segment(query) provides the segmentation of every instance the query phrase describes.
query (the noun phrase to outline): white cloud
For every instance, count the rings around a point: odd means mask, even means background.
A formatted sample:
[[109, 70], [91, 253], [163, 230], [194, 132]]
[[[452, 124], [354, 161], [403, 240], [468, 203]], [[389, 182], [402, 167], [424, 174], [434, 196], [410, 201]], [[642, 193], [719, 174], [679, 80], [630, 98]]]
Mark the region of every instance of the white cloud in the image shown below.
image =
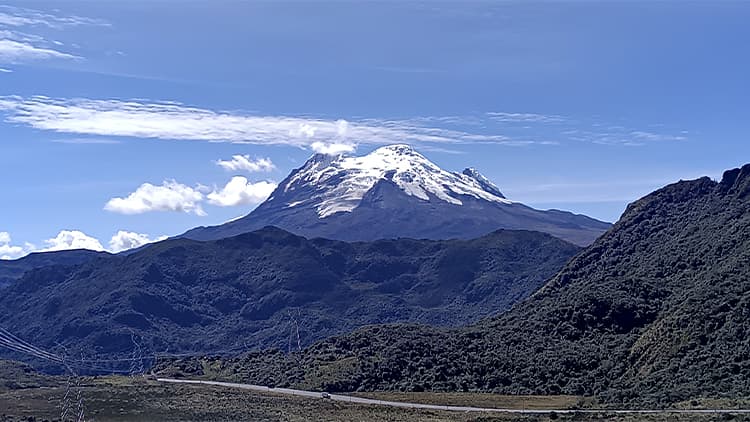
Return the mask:
[[163, 240], [167, 238], [166, 236], [162, 236], [156, 239], [150, 239], [149, 235], [145, 234], [120, 230], [114, 235], [112, 237], [109, 242], [109, 251], [116, 253], [126, 250], [137, 248], [146, 244]]
[[311, 144], [311, 148], [314, 152], [322, 154], [335, 155], [352, 152], [356, 150], [356, 146], [352, 144], [342, 143], [328, 143], [316, 141]]
[[155, 211], [167, 211], [191, 213], [200, 216], [206, 215], [200, 205], [204, 198], [203, 194], [198, 190], [172, 180], [163, 182], [162, 186], [156, 186], [149, 183], [144, 183], [135, 191], [131, 193], [125, 198], [117, 197], [110, 199], [105, 206], [104, 210], [124, 214], [138, 214]]
[[118, 144], [122, 143], [121, 141], [112, 139], [98, 138], [69, 138], [67, 139], [57, 139], [50, 141], [54, 143], [69, 144], [79, 145], [92, 144], [107, 145]]
[[75, 26], [93, 25], [100, 26], [110, 26], [106, 21], [73, 15], [66, 15], [46, 13], [38, 10], [8, 6], [0, 6], [0, 25], [5, 26], [17, 27], [30, 26], [45, 26], [50, 28], [59, 29], [64, 27]]
[[21, 257], [27, 253], [24, 248], [19, 246], [15, 246], [7, 244], [0, 244], [0, 260], [7, 260], [16, 259]]
[[445, 148], [433, 146], [421, 146], [420, 149], [422, 151], [440, 153], [456, 155], [461, 155], [466, 154], [466, 151], [457, 150], [455, 149]]
[[152, 239], [146, 234], [121, 230], [111, 237], [108, 249], [104, 248], [99, 240], [79, 230], [62, 230], [54, 237], [43, 241], [44, 247], [38, 248], [32, 244], [27, 242], [23, 246], [11, 245], [11, 235], [7, 232], [0, 232], [0, 260], [6, 260], [17, 259], [33, 252], [47, 252], [78, 249], [85, 249], [99, 251], [109, 251], [115, 253], [139, 247], [149, 243], [165, 240], [168, 236], [162, 236]]
[[0, 232], [0, 260], [15, 259], [20, 257], [26, 253], [25, 247], [11, 245], [11, 235], [7, 232]]
[[637, 139], [649, 141], [657, 141], [655, 142], [664, 141], [683, 141], [687, 139], [687, 136], [678, 135], [674, 135], [664, 134], [642, 131], [633, 131], [629, 134]]
[[241, 205], [246, 204], [256, 204], [262, 202], [269, 197], [277, 185], [275, 183], [264, 181], [254, 183], [249, 182], [247, 178], [240, 176], [235, 176], [220, 190], [216, 190], [207, 195], [208, 200], [211, 204], [224, 207]]
[[347, 136], [349, 132], [349, 122], [341, 119], [336, 122], [337, 128], [337, 135], [342, 138]]
[[18, 16], [14, 16], [10, 14], [4, 12], [0, 12], [0, 25], [7, 26], [11, 26], [18, 27], [27, 25], [31, 25], [35, 22], [32, 20]]
[[498, 122], [515, 123], [557, 123], [566, 121], [564, 117], [556, 115], [548, 115], [532, 113], [521, 113], [499, 112], [489, 112], [487, 114], [490, 119]]
[[213, 205], [224, 207], [248, 204], [255, 204], [264, 201], [273, 191], [277, 185], [271, 181], [250, 182], [247, 178], [240, 176], [235, 176], [221, 189], [208, 187], [200, 184], [194, 188], [171, 180], [164, 181], [161, 186], [144, 183], [126, 197], [116, 197], [109, 200], [105, 205], [104, 210], [124, 214], [139, 214], [156, 211], [166, 211], [190, 213], [200, 216], [207, 215], [200, 204], [206, 200]]
[[81, 59], [77, 56], [60, 50], [65, 44], [57, 40], [51, 40], [39, 35], [20, 32], [19, 28], [32, 28], [42, 26], [58, 30], [71, 26], [92, 25], [109, 25], [103, 21], [76, 16], [55, 15], [34, 10], [14, 7], [0, 6], [0, 63], [10, 63], [14, 64], [32, 61], [56, 59]]
[[61, 230], [56, 237], [44, 241], [45, 248], [38, 250], [38, 252], [43, 252], [76, 249], [86, 249], [98, 251], [102, 251], [105, 249], [96, 238], [91, 237], [80, 231], [76, 230]]
[[231, 160], [217, 160], [216, 164], [228, 171], [266, 172], [272, 171], [276, 168], [270, 158], [260, 158], [253, 160], [247, 155], [234, 155]]
[[[55, 99], [42, 96], [26, 97], [6, 96], [0, 98], [0, 112], [4, 113], [6, 122], [26, 125], [41, 130], [82, 135], [131, 137], [241, 143], [264, 145], [288, 145], [314, 149], [319, 152], [338, 153], [352, 150], [356, 144], [380, 145], [397, 143], [434, 144], [496, 144], [510, 146], [543, 145], [557, 145], [558, 139], [579, 140], [595, 143], [629, 145], [639, 145], [657, 140], [686, 140], [684, 135], [659, 134], [627, 128], [601, 130], [601, 125], [577, 122], [566, 117], [528, 113], [496, 112], [473, 116], [424, 117], [398, 120], [378, 119], [338, 120], [308, 117], [254, 115], [238, 112], [217, 111], [187, 106], [172, 102], [161, 103], [130, 100]], [[538, 134], [511, 137], [496, 133], [498, 127], [492, 128], [492, 124], [510, 130], [505, 122], [523, 123], [524, 129], [538, 128]], [[461, 128], [457, 129], [446, 128], [445, 124]]]
[[40, 96], [25, 98], [14, 96], [0, 98], [0, 110], [7, 113], [6, 121], [28, 125], [37, 129], [68, 133], [104, 136], [121, 136], [147, 138], [192, 140], [309, 147], [313, 144], [391, 144], [395, 142], [458, 143], [512, 143], [511, 139], [501, 135], [480, 134], [421, 125], [417, 122], [375, 119], [364, 119], [356, 121], [334, 120], [304, 117], [248, 115], [243, 113], [216, 111], [186, 106], [176, 103], [153, 103], [137, 101], [75, 99], [54, 99]]
[[34, 43], [47, 43], [44, 37], [36, 35], [18, 31], [12, 30], [0, 29], [0, 39], [7, 39], [21, 42]]
[[26, 61], [52, 59], [77, 59], [79, 57], [50, 48], [33, 45], [29, 43], [16, 41], [8, 39], [0, 39], [0, 62], [7, 63], [18, 63]]
[[645, 131], [633, 130], [620, 126], [610, 126], [604, 131], [572, 129], [562, 133], [572, 140], [604, 145], [633, 146], [642, 146], [649, 143], [660, 142], [668, 142], [685, 141], [689, 138], [684, 135], [675, 135]]
[[13, 73], [13, 70], [5, 68], [0, 68], [0, 73]]

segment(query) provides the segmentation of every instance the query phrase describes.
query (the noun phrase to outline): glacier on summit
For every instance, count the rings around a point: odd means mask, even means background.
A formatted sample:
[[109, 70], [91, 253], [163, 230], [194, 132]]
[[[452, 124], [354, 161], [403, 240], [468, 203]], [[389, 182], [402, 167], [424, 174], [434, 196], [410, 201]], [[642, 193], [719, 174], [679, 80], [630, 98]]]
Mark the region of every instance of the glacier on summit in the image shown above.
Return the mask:
[[497, 187], [474, 169], [467, 169], [462, 173], [447, 172], [407, 145], [398, 144], [379, 148], [367, 155], [359, 157], [342, 155], [334, 156], [316, 156], [279, 187], [286, 193], [292, 193], [300, 186], [317, 186], [316, 192], [303, 201], [295, 200], [287, 205], [291, 207], [313, 203], [321, 219], [339, 212], [350, 212], [358, 206], [366, 194], [382, 179], [392, 182], [407, 194], [425, 201], [435, 199], [462, 206], [461, 196], [467, 196], [492, 202], [503, 203], [513, 203], [502, 195]]
[[194, 228], [182, 236], [197, 240], [211, 240], [229, 237], [272, 226], [309, 238], [319, 237], [347, 241], [365, 241], [400, 238], [435, 239], [467, 239], [479, 237], [500, 229], [541, 231], [580, 245], [589, 245], [611, 225], [585, 216], [557, 210], [538, 210], [506, 198], [497, 186], [472, 167], [459, 172], [446, 171], [408, 145], [396, 144], [381, 147], [363, 156], [315, 154], [301, 167], [292, 171], [277, 187], [268, 199], [245, 217], [218, 226]]

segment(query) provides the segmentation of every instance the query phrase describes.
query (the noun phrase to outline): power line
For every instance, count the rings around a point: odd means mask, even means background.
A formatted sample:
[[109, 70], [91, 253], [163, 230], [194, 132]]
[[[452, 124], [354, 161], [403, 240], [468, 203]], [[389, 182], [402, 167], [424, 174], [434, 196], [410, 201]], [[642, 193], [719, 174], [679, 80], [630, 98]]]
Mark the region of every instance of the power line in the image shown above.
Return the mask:
[[[144, 357], [143, 350], [136, 338], [136, 334], [131, 330], [131, 341], [133, 341], [134, 348], [129, 357], [105, 358], [86, 359], [74, 360], [70, 359], [67, 349], [64, 345], [57, 343], [58, 347], [64, 349], [62, 354], [53, 353], [32, 344], [16, 336], [4, 328], [0, 328], [0, 347], [35, 358], [51, 362], [61, 366], [68, 372], [85, 371], [96, 373], [125, 374], [141, 374], [145, 372], [145, 367], [144, 363], [151, 359]], [[180, 353], [155, 352], [152, 364], [155, 364], [158, 358], [176, 358], [215, 355], [215, 356], [241, 353], [250, 350], [246, 343], [245, 345], [226, 349], [208, 351], [204, 350]], [[117, 368], [118, 364], [124, 364], [129, 363], [130, 368], [126, 370]], [[299, 336], [296, 343], [299, 348]]]
[[133, 350], [131, 355], [130, 376], [133, 377], [138, 374], [142, 374], [144, 371], [142, 350], [140, 345], [136, 339], [136, 335], [134, 331], [130, 330], [131, 334], [131, 340], [134, 346]]
[[56, 355], [51, 354], [35, 347], [31, 347], [13, 340], [9, 339], [0, 334], [0, 345], [13, 350], [20, 353], [28, 354], [41, 359], [50, 361], [58, 363], [62, 363], [63, 359]]
[[0, 328], [0, 340], [7, 344], [12, 345], [17, 348], [26, 350], [30, 353], [33, 353], [45, 357], [45, 359], [60, 361], [62, 360], [60, 356], [50, 353], [31, 344], [17, 337], [11, 333], [4, 329]]

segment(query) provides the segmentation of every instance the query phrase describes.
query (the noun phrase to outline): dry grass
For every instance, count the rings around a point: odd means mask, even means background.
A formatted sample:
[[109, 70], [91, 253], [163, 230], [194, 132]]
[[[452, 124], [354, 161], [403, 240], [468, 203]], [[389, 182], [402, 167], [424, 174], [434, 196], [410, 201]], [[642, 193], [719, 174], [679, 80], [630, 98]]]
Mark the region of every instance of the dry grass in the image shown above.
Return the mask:
[[[471, 422], [548, 421], [551, 415], [530, 416], [506, 414], [460, 413], [403, 409], [342, 403], [325, 400], [276, 395], [219, 387], [164, 384], [146, 380], [117, 377], [87, 379], [84, 388], [87, 420], [97, 422], [119, 422], [236, 421], [301, 422], [319, 421], [336, 422]], [[59, 407], [64, 391], [61, 386], [16, 390], [0, 390], [0, 421], [53, 421], [59, 419]], [[516, 397], [475, 394], [425, 394], [416, 399], [428, 403], [443, 400], [457, 404], [479, 404], [500, 403], [509, 406], [519, 401]], [[651, 421], [655, 422], [678, 421], [711, 421], [709, 417], [639, 416], [581, 415], [556, 415], [559, 421], [584, 421], [603, 420], [617, 422]], [[576, 397], [535, 397], [522, 399], [530, 408], [559, 407], [575, 403]], [[415, 400], [412, 396], [395, 393], [379, 393], [378, 398]]]
[[401, 401], [415, 403], [492, 408], [541, 410], [556, 409], [568, 409], [590, 407], [594, 404], [592, 400], [575, 396], [515, 396], [479, 393], [444, 393], [420, 392], [414, 393], [392, 392], [373, 392], [369, 393], [355, 393], [356, 396], [392, 401]]

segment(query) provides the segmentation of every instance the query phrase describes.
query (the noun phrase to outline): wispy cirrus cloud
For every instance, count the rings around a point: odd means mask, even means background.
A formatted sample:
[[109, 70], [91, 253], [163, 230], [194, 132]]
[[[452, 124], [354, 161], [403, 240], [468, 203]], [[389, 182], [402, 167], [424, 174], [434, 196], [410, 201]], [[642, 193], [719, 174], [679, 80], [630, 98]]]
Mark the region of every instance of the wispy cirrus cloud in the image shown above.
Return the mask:
[[661, 142], [685, 141], [689, 139], [684, 132], [678, 135], [640, 130], [635, 130], [620, 126], [614, 126], [601, 130], [573, 129], [564, 131], [564, 134], [571, 140], [603, 145], [642, 146], [650, 143]]
[[16, 27], [31, 26], [43, 26], [56, 29], [72, 26], [94, 25], [101, 26], [109, 26], [110, 24], [103, 20], [73, 15], [54, 14], [32, 9], [9, 6], [0, 6], [0, 25]]
[[27, 61], [51, 59], [78, 59], [80, 57], [53, 49], [33, 45], [28, 43], [20, 42], [8, 39], [0, 39], [0, 62], [5, 63], [15, 64]]
[[463, 155], [468, 153], [465, 151], [454, 149], [449, 148], [445, 148], [438, 146], [425, 145], [420, 147], [421, 152], [422, 151], [440, 153], [446, 154], [457, 155]]
[[81, 145], [110, 145], [121, 144], [123, 141], [113, 139], [99, 138], [82, 138], [69, 138], [55, 139], [50, 142], [62, 144]]
[[27, 31], [36, 31], [40, 26], [48, 29], [61, 30], [70, 27], [88, 25], [108, 26], [109, 24], [100, 20], [71, 15], [52, 14], [30, 9], [4, 6], [0, 6], [0, 63], [15, 64], [35, 61], [56, 59], [71, 60], [82, 59], [77, 55], [64, 50], [65, 44], [59, 41], [48, 39], [41, 35], [34, 33], [23, 32], [21, 28]]
[[637, 139], [647, 141], [682, 141], [687, 140], [687, 137], [683, 135], [675, 135], [658, 133], [643, 131], [631, 131], [629, 135]]
[[509, 146], [558, 145], [567, 141], [583, 141], [596, 144], [613, 145], [641, 145], [662, 141], [678, 141], [687, 139], [684, 133], [672, 134], [576, 121], [565, 116], [524, 113], [495, 112], [472, 116], [418, 117], [403, 119], [362, 118], [354, 120], [330, 119], [305, 116], [278, 116], [253, 114], [235, 111], [221, 111], [189, 106], [173, 102], [154, 102], [139, 100], [56, 99], [43, 96], [25, 97], [7, 96], [0, 98], [0, 113], [5, 114], [5, 121], [28, 126], [36, 129], [84, 136], [123, 137], [239, 143], [262, 145], [287, 145], [311, 149], [317, 152], [336, 153], [353, 151], [359, 144], [390, 144], [396, 142], [404, 142], [426, 145], [492, 144]]
[[489, 119], [497, 122], [510, 123], [559, 123], [567, 120], [562, 116], [531, 113], [493, 112], [488, 112], [487, 115]]
[[13, 96], [0, 98], [0, 110], [7, 114], [6, 121], [30, 126], [37, 129], [66, 133], [85, 135], [191, 140], [272, 145], [289, 145], [309, 148], [316, 142], [319, 148], [331, 144], [387, 144], [397, 142], [452, 143], [481, 143], [514, 144], [515, 140], [502, 135], [470, 132], [423, 125], [408, 121], [376, 119], [363, 119], [352, 121], [308, 117], [256, 115], [238, 112], [216, 111], [169, 102], [153, 102], [113, 100], [73, 99], [56, 99], [40, 96], [25, 98]]

